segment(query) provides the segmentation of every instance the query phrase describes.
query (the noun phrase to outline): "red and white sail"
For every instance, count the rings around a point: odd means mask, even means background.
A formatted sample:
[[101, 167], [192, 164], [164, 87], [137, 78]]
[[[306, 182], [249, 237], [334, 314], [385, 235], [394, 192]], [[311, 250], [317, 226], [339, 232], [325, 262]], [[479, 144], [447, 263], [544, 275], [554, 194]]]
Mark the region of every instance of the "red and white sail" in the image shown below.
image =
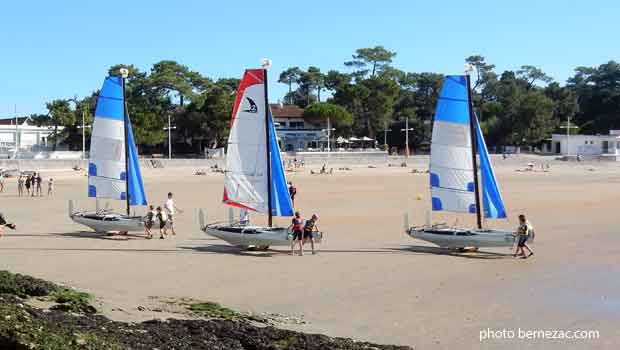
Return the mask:
[[267, 151], [265, 113], [265, 102], [264, 69], [250, 69], [245, 71], [244, 75], [237, 92], [232, 116], [228, 141], [223, 202], [229, 205], [248, 209], [263, 213], [268, 213], [268, 197], [269, 193]]

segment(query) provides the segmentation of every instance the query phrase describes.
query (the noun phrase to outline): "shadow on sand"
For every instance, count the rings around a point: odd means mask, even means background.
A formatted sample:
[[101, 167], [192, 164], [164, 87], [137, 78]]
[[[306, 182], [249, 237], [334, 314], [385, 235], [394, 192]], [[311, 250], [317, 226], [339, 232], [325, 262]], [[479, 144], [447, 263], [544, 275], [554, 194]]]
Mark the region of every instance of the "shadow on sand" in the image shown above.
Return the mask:
[[411, 252], [421, 254], [447, 255], [461, 258], [489, 260], [494, 259], [500, 259], [513, 258], [512, 253], [501, 253], [477, 250], [478, 251], [460, 251], [455, 249], [427, 246], [407, 246], [400, 248], [387, 248], [392, 251]]
[[244, 250], [238, 247], [233, 246], [229, 245], [219, 244], [213, 244], [215, 245], [201, 246], [179, 246], [178, 249], [191, 250], [197, 252], [216, 254], [224, 254], [241, 256], [262, 257], [272, 257], [278, 255], [288, 254], [288, 252], [270, 249], [265, 251], [256, 251]]

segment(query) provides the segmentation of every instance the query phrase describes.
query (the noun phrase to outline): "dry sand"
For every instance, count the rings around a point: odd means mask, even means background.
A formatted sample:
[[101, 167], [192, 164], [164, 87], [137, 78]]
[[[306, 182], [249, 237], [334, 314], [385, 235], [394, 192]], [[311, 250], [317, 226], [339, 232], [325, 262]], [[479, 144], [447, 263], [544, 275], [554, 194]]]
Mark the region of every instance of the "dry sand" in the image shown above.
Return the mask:
[[[613, 349], [620, 343], [620, 286], [618, 256], [620, 252], [620, 163], [552, 163], [552, 172], [514, 172], [522, 160], [498, 164], [496, 171], [510, 215], [509, 222], [489, 223], [497, 227], [513, 228], [518, 214], [525, 211], [536, 228], [535, 257], [526, 261], [513, 259], [508, 249], [495, 249], [486, 253], [451, 255], [403, 235], [403, 211], [410, 212], [412, 224], [422, 224], [428, 203], [427, 175], [411, 174], [411, 168], [358, 168], [325, 176], [296, 173], [288, 176], [298, 186], [298, 207], [306, 216], [315, 210], [321, 215], [320, 228], [327, 232], [327, 240], [317, 256], [291, 257], [284, 250], [241, 254], [234, 248], [199, 231], [195, 213], [198, 207], [208, 209], [209, 220], [226, 219], [228, 210], [221, 205], [222, 175], [193, 176], [193, 169], [147, 169], [144, 174], [148, 195], [153, 203], [162, 204], [168, 191], [175, 192], [177, 204], [186, 211], [177, 218], [178, 236], [164, 240], [124, 239], [101, 237], [87, 232], [67, 217], [67, 200], [76, 198], [82, 207], [94, 207], [94, 202], [85, 198], [86, 177], [71, 172], [43, 172], [43, 177], [56, 177], [56, 195], [52, 198], [16, 198], [16, 179], [8, 179], [7, 192], [0, 194], [0, 210], [19, 227], [0, 240], [0, 268], [64, 283], [92, 292], [104, 300], [106, 314], [118, 320], [141, 320], [162, 315], [151, 311], [138, 311], [137, 306], [150, 304], [149, 296], [186, 297], [211, 300], [243, 311], [277, 313], [304, 317], [308, 324], [287, 326], [299, 330], [385, 343], [412, 345], [422, 349], [505, 349], [528, 348], [553, 349]], [[480, 342], [480, 331], [488, 328], [498, 330], [538, 329], [559, 330], [591, 329], [601, 332], [598, 340], [540, 340], [498, 339]], [[436, 221], [454, 222], [455, 215], [435, 216]], [[459, 225], [473, 225], [474, 219], [461, 216]], [[255, 214], [253, 222], [261, 221]]]

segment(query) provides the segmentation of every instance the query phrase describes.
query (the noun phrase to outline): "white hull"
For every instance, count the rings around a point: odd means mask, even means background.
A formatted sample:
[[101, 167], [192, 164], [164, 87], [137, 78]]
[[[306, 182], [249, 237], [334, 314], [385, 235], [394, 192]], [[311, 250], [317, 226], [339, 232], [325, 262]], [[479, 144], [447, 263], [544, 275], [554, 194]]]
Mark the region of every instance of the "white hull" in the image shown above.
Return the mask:
[[[222, 225], [208, 225], [202, 228], [207, 235], [221, 239], [232, 245], [245, 247], [252, 246], [290, 246], [292, 242], [292, 233], [286, 228], [273, 227], [273, 228], [254, 226]], [[322, 233], [318, 232], [313, 232], [315, 243], [320, 243], [322, 239]]]
[[417, 227], [412, 227], [407, 230], [407, 234], [413, 238], [423, 240], [437, 245], [444, 248], [491, 247], [513, 247], [515, 240], [513, 233], [509, 231], [486, 229], [476, 230], [478, 229], [464, 229]]
[[105, 233], [103, 232], [144, 232], [144, 223], [142, 217], [128, 216], [120, 214], [114, 213], [97, 214], [97, 213], [80, 212], [69, 215], [74, 222], [87, 226], [97, 232]]

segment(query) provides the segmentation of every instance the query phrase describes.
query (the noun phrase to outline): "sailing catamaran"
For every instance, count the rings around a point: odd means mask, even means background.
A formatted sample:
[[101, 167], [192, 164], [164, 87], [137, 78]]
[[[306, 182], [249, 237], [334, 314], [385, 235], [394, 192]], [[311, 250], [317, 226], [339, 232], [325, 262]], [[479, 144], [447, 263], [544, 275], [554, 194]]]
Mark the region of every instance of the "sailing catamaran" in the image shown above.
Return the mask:
[[[481, 129], [472, 107], [470, 80], [469, 74], [464, 76], [446, 76], [438, 101], [433, 126], [429, 172], [430, 178], [432, 210], [475, 214], [477, 219], [477, 229], [469, 229], [450, 227], [444, 224], [432, 225], [429, 218], [424, 226], [410, 228], [406, 221], [406, 231], [409, 236], [430, 242], [446, 248], [487, 247], [511, 247], [514, 243], [513, 232], [483, 228], [480, 198], [480, 187], [482, 187], [482, 201], [485, 218], [498, 219], [506, 218], [506, 211], [502, 200]], [[476, 150], [480, 159], [480, 177], [478, 171]]]
[[[293, 207], [287, 187], [274, 125], [268, 103], [267, 64], [263, 64], [264, 69], [250, 69], [246, 70], [238, 89], [231, 120], [227, 151], [223, 199], [224, 204], [253, 212], [268, 214], [268, 227], [245, 225], [237, 223], [224, 224], [220, 223], [205, 224], [205, 215], [201, 209], [199, 216], [201, 230], [207, 234], [221, 239], [231, 244], [246, 248], [252, 246], [267, 248], [271, 246], [286, 246], [291, 244], [290, 232], [287, 228], [273, 227], [272, 216], [293, 216]], [[315, 241], [320, 241], [322, 236], [318, 231], [315, 235]]]
[[74, 211], [73, 201], [69, 201], [69, 216], [73, 221], [87, 226], [98, 232], [104, 232], [117, 231], [121, 232], [142, 231], [144, 226], [143, 217], [130, 215], [130, 206], [147, 204], [138, 158], [125, 98], [125, 80], [129, 72], [125, 69], [121, 69], [121, 76], [107, 76], [98, 97], [91, 137], [90, 157], [88, 169], [88, 197], [122, 200], [126, 202], [126, 214], [115, 213], [107, 210], [85, 211]]

